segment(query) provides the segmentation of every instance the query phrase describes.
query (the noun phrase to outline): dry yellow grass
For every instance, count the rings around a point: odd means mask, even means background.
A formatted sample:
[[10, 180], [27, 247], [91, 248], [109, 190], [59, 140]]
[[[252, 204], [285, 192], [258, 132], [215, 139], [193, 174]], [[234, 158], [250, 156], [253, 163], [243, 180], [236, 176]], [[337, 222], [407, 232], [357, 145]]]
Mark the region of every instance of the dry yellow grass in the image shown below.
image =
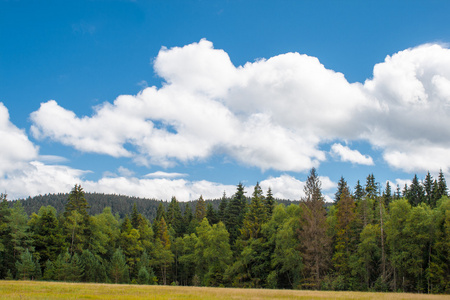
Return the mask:
[[66, 283], [54, 282], [21, 281], [0, 281], [0, 295], [1, 299], [156, 299], [184, 299], [188, 300], [207, 299], [321, 299], [387, 299], [391, 300], [404, 299], [450, 299], [449, 295], [406, 294], [402, 293], [381, 293], [347, 292], [304, 291], [282, 290], [253, 289], [215, 288], [193, 287], [157, 286], [124, 285], [102, 284]]

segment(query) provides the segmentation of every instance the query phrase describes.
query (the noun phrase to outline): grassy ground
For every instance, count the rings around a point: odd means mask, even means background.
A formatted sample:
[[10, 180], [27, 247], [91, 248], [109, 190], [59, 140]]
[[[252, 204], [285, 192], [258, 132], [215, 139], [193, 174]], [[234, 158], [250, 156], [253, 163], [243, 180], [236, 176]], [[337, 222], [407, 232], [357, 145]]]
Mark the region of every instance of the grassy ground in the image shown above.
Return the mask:
[[348, 292], [304, 291], [281, 290], [216, 288], [192, 287], [152, 286], [128, 285], [96, 284], [69, 283], [51, 282], [23, 281], [0, 281], [0, 298], [3, 299], [156, 299], [184, 299], [188, 300], [207, 299], [321, 299], [420, 299], [450, 299], [449, 295], [406, 294], [402, 293], [382, 293]]

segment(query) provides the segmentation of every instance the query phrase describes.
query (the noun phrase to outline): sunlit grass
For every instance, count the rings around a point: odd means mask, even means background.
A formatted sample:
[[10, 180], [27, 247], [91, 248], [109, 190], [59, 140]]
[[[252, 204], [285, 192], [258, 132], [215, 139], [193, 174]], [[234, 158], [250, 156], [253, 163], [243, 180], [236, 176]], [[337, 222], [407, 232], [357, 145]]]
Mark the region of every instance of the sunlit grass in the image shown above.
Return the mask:
[[156, 299], [184, 299], [188, 300], [207, 299], [406, 299], [450, 299], [450, 296], [444, 295], [411, 294], [397, 293], [381, 293], [347, 292], [304, 291], [282, 290], [255, 289], [214, 288], [196, 287], [156, 286], [126, 285], [100, 284], [67, 283], [55, 282], [23, 281], [0, 281], [0, 298], [5, 299]]

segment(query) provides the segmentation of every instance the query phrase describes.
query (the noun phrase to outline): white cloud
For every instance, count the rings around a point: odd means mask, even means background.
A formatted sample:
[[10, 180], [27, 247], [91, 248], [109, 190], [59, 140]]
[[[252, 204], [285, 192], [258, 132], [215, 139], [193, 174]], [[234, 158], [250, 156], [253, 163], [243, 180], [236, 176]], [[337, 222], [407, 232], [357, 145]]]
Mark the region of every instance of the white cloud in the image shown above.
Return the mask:
[[38, 161], [45, 163], [61, 163], [66, 162], [69, 160], [66, 158], [61, 156], [51, 155], [39, 155], [38, 157]]
[[[271, 177], [265, 180], [261, 181], [260, 185], [263, 190], [268, 190], [269, 186], [272, 190], [273, 194], [275, 198], [283, 199], [296, 200], [300, 200], [304, 195], [304, 188], [305, 182], [299, 180], [294, 177], [285, 174], [278, 177]], [[327, 177], [319, 176], [320, 181], [322, 185], [322, 191], [325, 192], [335, 188], [337, 184], [333, 182]]]
[[373, 160], [370, 156], [361, 154], [358, 150], [353, 150], [346, 146], [341, 145], [341, 144], [336, 143], [332, 145], [331, 150], [331, 154], [334, 156], [339, 156], [340, 160], [346, 162], [350, 162], [355, 164], [370, 165], [374, 165]]
[[0, 101], [0, 176], [2, 176], [6, 173], [19, 169], [28, 162], [36, 158], [38, 154], [38, 148], [31, 143], [24, 131], [18, 128], [10, 122], [7, 108]]
[[46, 165], [41, 162], [36, 161], [32, 161], [22, 165], [21, 169], [17, 169], [8, 173], [7, 176], [0, 180], [0, 190], [6, 191], [9, 199], [14, 199], [22, 197], [35, 196], [35, 195], [53, 193], [68, 192], [72, 189], [74, 184], [82, 182], [81, 177], [88, 172], [59, 165]]
[[[436, 170], [441, 168], [450, 172], [450, 121], [450, 50], [440, 45], [426, 45], [402, 51], [387, 57], [385, 61], [374, 66], [373, 77], [362, 83], [349, 83], [341, 73], [326, 69], [317, 58], [296, 53], [289, 53], [235, 67], [225, 51], [214, 49], [212, 43], [205, 40], [182, 47], [162, 48], [154, 63], [155, 72], [164, 80], [163, 88], [149, 87], [137, 95], [121, 95], [113, 102], [96, 107], [93, 116], [78, 117], [52, 100], [42, 104], [39, 110], [31, 114], [32, 132], [36, 138], [49, 138], [84, 152], [93, 152], [118, 157], [130, 157], [137, 163], [148, 166], [155, 165], [170, 167], [180, 162], [194, 162], [207, 159], [214, 153], [226, 155], [243, 164], [257, 167], [263, 170], [272, 169], [284, 171], [306, 171], [326, 160], [325, 152], [320, 149], [320, 144], [332, 140], [364, 140], [381, 150], [387, 163], [393, 167], [408, 171]], [[345, 162], [372, 165], [374, 160], [337, 143], [331, 150]]]
[[155, 171], [157, 172], [150, 173], [145, 175], [144, 177], [149, 178], [171, 178], [186, 177], [187, 175], [188, 174], [178, 173], [174, 173], [176, 172], [171, 173], [160, 171]]
[[117, 171], [118, 171], [118, 172], [121, 176], [130, 177], [134, 175], [134, 171], [130, 170], [129, 169], [122, 166], [120, 166]]

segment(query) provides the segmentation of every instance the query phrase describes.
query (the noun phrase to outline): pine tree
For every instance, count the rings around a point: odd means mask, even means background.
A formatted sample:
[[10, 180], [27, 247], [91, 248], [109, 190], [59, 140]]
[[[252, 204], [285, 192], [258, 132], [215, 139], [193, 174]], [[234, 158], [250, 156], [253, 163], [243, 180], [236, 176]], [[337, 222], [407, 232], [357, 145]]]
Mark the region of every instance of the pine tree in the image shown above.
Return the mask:
[[162, 218], [166, 219], [166, 211], [162, 202], [159, 202], [158, 208], [156, 211], [156, 216], [153, 220], [152, 226], [153, 232], [155, 235], [156, 237], [159, 233], [159, 222], [160, 222]]
[[129, 272], [125, 257], [121, 249], [119, 247], [114, 253], [111, 259], [109, 270], [109, 273], [113, 282], [117, 284], [120, 283], [127, 283], [129, 280]]
[[438, 192], [436, 196], [436, 202], [444, 196], [448, 196], [448, 193], [446, 181], [443, 173], [441, 169], [438, 176]]
[[267, 193], [267, 195], [264, 200], [264, 204], [266, 208], [268, 218], [271, 218], [272, 214], [276, 204], [272, 192], [271, 188], [269, 186]]
[[375, 178], [373, 174], [370, 174], [366, 179], [365, 193], [368, 198], [372, 199], [376, 199], [378, 195], [378, 185], [375, 181]]
[[221, 200], [219, 205], [218, 216], [219, 220], [223, 222], [225, 225], [226, 221], [226, 213], [228, 202], [227, 198], [226, 197], [226, 193], [224, 192]]
[[131, 225], [134, 229], [138, 229], [141, 224], [143, 220], [142, 214], [138, 213], [136, 202], [135, 204], [134, 202], [131, 217]]
[[208, 202], [207, 207], [206, 213], [206, 217], [211, 225], [216, 224], [219, 222], [218, 214], [217, 213], [214, 209], [211, 202]]
[[65, 207], [64, 217], [68, 217], [72, 211], [76, 211], [82, 215], [84, 219], [88, 219], [88, 214], [87, 209], [90, 208], [84, 194], [83, 188], [79, 185], [76, 184], [70, 193], [66, 204]]
[[70, 193], [65, 207], [64, 216], [64, 224], [66, 236], [66, 240], [70, 245], [70, 252], [72, 255], [75, 251], [81, 254], [82, 249], [87, 248], [89, 243], [89, 237], [91, 236], [90, 227], [90, 218], [87, 211], [90, 208], [87, 201], [83, 190], [81, 186], [76, 184]]
[[241, 229], [241, 235], [242, 239], [247, 240], [252, 238], [255, 239], [259, 238], [262, 224], [268, 220], [266, 207], [264, 206], [263, 199], [263, 193], [261, 188], [258, 183], [254, 186], [254, 190], [250, 205], [243, 221], [243, 225]]
[[166, 216], [167, 220], [166, 220], [168, 225], [172, 226], [176, 234], [176, 237], [182, 236], [183, 232], [182, 216], [180, 207], [176, 197], [172, 197], [170, 204], [169, 204]]
[[340, 199], [337, 205], [337, 211], [336, 218], [337, 216], [336, 233], [336, 241], [335, 252], [332, 259], [335, 270], [341, 275], [348, 280], [351, 276], [351, 257], [356, 250], [357, 238], [355, 227], [356, 217], [356, 205], [348, 189], [347, 183], [345, 184], [340, 195]]
[[383, 193], [383, 199], [384, 205], [389, 205], [389, 204], [392, 200], [392, 193], [389, 181], [386, 181], [386, 184], [385, 189]]
[[355, 187], [354, 197], [355, 201], [357, 201], [362, 200], [365, 195], [365, 194], [364, 190], [360, 183], [360, 179], [359, 181], [358, 179], [357, 184]]
[[36, 266], [31, 253], [30, 253], [27, 248], [20, 256], [18, 261], [16, 262], [17, 276], [19, 278], [24, 279], [22, 280], [27, 280], [31, 278], [35, 271]]
[[343, 176], [342, 175], [338, 183], [337, 192], [335, 194], [335, 199], [334, 203], [337, 204], [339, 201], [341, 197], [342, 192], [346, 189], [347, 190], [348, 190], [348, 186], [346, 181], [345, 180]]
[[29, 231], [28, 221], [28, 217], [21, 203], [22, 202], [15, 202], [12, 209], [10, 210], [10, 214], [7, 221], [7, 232], [9, 233], [8, 242], [12, 248], [12, 255], [14, 260], [16, 259], [27, 249], [33, 250], [31, 233]]
[[434, 201], [433, 200], [434, 196], [433, 193], [433, 189], [434, 181], [429, 171], [428, 171], [424, 181], [423, 184], [424, 191], [425, 195], [425, 203], [432, 207]]
[[230, 202], [228, 204], [226, 214], [226, 221], [225, 225], [230, 235], [230, 243], [233, 247], [235, 241], [240, 235], [240, 229], [242, 226], [244, 218], [246, 211], [246, 201], [244, 187], [242, 183], [238, 183], [237, 190]]
[[63, 251], [66, 246], [62, 228], [61, 228], [56, 215], [56, 210], [51, 206], [42, 206], [39, 210], [38, 214], [33, 213], [29, 222], [30, 229], [32, 233], [33, 245], [35, 249], [35, 254], [39, 259], [41, 261], [45, 261], [49, 260], [55, 261], [59, 253]]
[[330, 256], [331, 241], [327, 234], [328, 225], [326, 221], [326, 211], [324, 205], [324, 198], [321, 191], [321, 183], [314, 167], [311, 170], [304, 187], [304, 191], [305, 195], [302, 199], [300, 204], [302, 211], [300, 222], [299, 238], [300, 242], [300, 246], [304, 261], [306, 274], [308, 274], [304, 286], [318, 288], [320, 287], [321, 280], [328, 267], [328, 263]]
[[198, 222], [201, 222], [206, 215], [206, 205], [204, 200], [202, 196], [200, 196], [197, 202], [195, 212], [195, 217]]
[[416, 206], [420, 203], [424, 202], [425, 196], [423, 188], [421, 184], [418, 179], [417, 175], [415, 174], [409, 189], [408, 190], [407, 197], [409, 202], [412, 206]]

